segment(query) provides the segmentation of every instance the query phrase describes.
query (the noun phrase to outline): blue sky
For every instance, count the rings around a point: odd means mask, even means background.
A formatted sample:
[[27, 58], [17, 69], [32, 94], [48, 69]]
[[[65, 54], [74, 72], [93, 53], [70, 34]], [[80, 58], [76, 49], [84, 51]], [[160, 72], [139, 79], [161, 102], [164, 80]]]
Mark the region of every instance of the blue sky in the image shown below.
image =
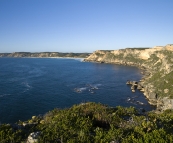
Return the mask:
[[102, 50], [111, 50], [120, 49], [128, 47], [152, 47], [158, 45], [164, 45], [173, 43], [173, 0], [0, 0], [0, 53], [5, 52], [43, 52], [47, 51], [52, 52], [92, 52], [99, 49]]

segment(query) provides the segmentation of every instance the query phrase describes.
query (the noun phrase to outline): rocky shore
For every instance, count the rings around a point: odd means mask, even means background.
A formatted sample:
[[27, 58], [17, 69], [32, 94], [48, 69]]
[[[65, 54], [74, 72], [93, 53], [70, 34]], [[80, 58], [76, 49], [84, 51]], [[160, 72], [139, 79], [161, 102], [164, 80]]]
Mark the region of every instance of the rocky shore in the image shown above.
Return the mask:
[[131, 84], [132, 86], [131, 85], [132, 92], [135, 92], [135, 89], [138, 89], [143, 92], [144, 96], [148, 99], [148, 101], [151, 105], [155, 105], [157, 107], [156, 112], [160, 112], [169, 109], [173, 109], [173, 88], [172, 90], [173, 84], [173, 44], [169, 44], [165, 46], [158, 46], [151, 48], [129, 48], [117, 50], [100, 50], [96, 51], [87, 58], [84, 59], [84, 61], [92, 62], [105, 63], [109, 63], [118, 64], [122, 65], [135, 66], [141, 69], [141, 73], [143, 76], [141, 80], [132, 82], [133, 81], [127, 81], [127, 84]]

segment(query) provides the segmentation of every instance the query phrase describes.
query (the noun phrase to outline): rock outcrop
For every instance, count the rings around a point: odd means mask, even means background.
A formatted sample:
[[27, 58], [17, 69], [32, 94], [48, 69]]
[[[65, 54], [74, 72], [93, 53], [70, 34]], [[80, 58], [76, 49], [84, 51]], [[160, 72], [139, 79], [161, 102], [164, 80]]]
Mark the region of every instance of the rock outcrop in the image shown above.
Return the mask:
[[164, 48], [163, 46], [164, 50], [166, 50], [173, 51], [173, 44], [167, 44]]
[[29, 135], [26, 143], [34, 143], [38, 142], [38, 138], [40, 134], [40, 132], [34, 132]]
[[[139, 82], [137, 87], [140, 91], [144, 92], [144, 94], [148, 99], [150, 104], [155, 105], [156, 105], [158, 110], [160, 110], [173, 109], [173, 44], [169, 44], [165, 46], [156, 46], [152, 48], [129, 48], [117, 50], [98, 50], [96, 51], [87, 58], [84, 59], [84, 61], [96, 62], [101, 63], [109, 63], [120, 64], [125, 65], [136, 66], [142, 69], [143, 78]], [[132, 86], [132, 90], [134, 91], [136, 87]], [[133, 84], [128, 81], [127, 84]]]

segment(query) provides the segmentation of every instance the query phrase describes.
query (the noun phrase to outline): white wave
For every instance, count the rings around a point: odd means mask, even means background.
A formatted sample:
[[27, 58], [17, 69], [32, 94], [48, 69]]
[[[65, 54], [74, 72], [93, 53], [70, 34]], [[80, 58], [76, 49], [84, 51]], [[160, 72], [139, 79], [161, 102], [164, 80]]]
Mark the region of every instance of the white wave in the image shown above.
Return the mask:
[[101, 86], [103, 84], [93, 84], [96, 86]]
[[141, 105], [146, 105], [142, 102], [138, 101], [136, 103], [140, 104]]
[[30, 86], [28, 82], [22, 82], [22, 83], [27, 89], [25, 90], [28, 90], [32, 88], [31, 84]]
[[83, 62], [84, 58], [73, 58], [73, 59], [78, 61]]
[[78, 93], [80, 93], [84, 91], [89, 91], [91, 93], [95, 93], [94, 90], [98, 90], [100, 88], [97, 88], [103, 84], [86, 84], [86, 86], [84, 87], [78, 88], [74, 88], [74, 91]]
[[83, 91], [87, 89], [86, 87], [79, 88], [81, 91]]
[[92, 89], [99, 89], [99, 87], [103, 84], [89, 84], [88, 86]]
[[88, 88], [84, 87], [81, 87], [83, 88], [75, 88], [74, 91], [80, 93], [86, 90]]

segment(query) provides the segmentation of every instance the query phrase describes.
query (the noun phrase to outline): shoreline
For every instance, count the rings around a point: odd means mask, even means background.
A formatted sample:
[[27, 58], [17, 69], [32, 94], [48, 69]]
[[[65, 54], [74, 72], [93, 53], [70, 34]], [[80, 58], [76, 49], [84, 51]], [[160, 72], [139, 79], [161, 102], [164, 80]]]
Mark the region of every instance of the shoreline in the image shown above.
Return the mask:
[[84, 62], [92, 62], [102, 64], [111, 64], [118, 65], [129, 66], [133, 67], [132, 66], [137, 68], [141, 70], [140, 75], [141, 73], [141, 79], [138, 81], [137, 81], [139, 85], [143, 87], [142, 88], [141, 90], [137, 89], [137, 86], [135, 90], [139, 90], [147, 100], [150, 105], [155, 107], [155, 110], [151, 110], [155, 112], [155, 113], [162, 112], [158, 110], [157, 105], [158, 104], [153, 104], [153, 102], [149, 100], [151, 100], [151, 99], [147, 97], [145, 91], [145, 87], [142, 85], [140, 85], [144, 83], [147, 84], [145, 79], [148, 78], [151, 73], [150, 70], [143, 66], [138, 65], [134, 64], [131, 65], [126, 63], [127, 64], [121, 63], [116, 62], [118, 63], [111, 62], [110, 63], [108, 62], [104, 62], [90, 61], [86, 61], [84, 58]]
[[0, 58], [7, 57], [22, 58], [86, 58], [92, 53], [71, 53], [73, 52], [68, 53], [54, 52], [32, 52], [34, 53], [30, 52], [15, 52], [11, 53], [0, 53]]
[[67, 59], [65, 58], [70, 59], [84, 59], [86, 58], [76, 57], [0, 57], [1, 58], [64, 58]]
[[108, 63], [112, 64], [134, 66], [144, 71], [148, 74], [144, 74], [141, 79], [140, 83], [143, 88], [143, 92], [144, 96], [148, 99], [148, 103], [155, 106], [157, 111], [160, 112], [164, 111], [168, 109], [173, 109], [173, 87], [172, 89], [173, 84], [173, 80], [172, 76], [173, 72], [173, 45], [168, 44], [168, 45], [161, 47], [154, 47], [150, 49], [135, 49], [137, 48], [129, 49], [128, 48], [124, 49], [107, 51], [102, 50], [98, 50], [93, 53], [87, 58], [83, 60], [87, 62]]

